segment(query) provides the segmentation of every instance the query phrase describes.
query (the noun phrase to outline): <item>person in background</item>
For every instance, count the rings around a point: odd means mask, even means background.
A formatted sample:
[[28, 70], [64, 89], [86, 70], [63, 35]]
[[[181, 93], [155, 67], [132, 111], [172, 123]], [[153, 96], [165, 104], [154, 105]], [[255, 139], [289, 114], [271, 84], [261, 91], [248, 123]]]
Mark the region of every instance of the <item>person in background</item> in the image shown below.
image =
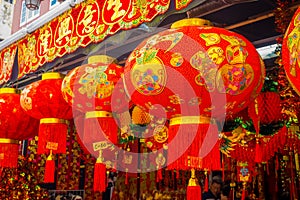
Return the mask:
[[202, 196], [202, 200], [220, 200], [221, 198], [221, 192], [222, 182], [222, 178], [218, 176], [214, 176], [212, 179], [212, 181], [210, 185], [209, 191], [203, 193]]

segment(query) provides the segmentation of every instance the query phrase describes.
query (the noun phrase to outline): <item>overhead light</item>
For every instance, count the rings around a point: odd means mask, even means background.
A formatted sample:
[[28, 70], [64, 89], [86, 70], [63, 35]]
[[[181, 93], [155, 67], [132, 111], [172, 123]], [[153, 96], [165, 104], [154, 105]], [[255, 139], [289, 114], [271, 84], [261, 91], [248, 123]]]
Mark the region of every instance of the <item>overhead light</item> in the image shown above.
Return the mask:
[[278, 46], [278, 44], [274, 44], [270, 45], [258, 48], [257, 49], [258, 52], [262, 58], [263, 59], [268, 59], [273, 58], [279, 56], [276, 53], [276, 49]]
[[41, 0], [25, 0], [25, 4], [28, 9], [31, 10], [35, 10], [39, 9]]

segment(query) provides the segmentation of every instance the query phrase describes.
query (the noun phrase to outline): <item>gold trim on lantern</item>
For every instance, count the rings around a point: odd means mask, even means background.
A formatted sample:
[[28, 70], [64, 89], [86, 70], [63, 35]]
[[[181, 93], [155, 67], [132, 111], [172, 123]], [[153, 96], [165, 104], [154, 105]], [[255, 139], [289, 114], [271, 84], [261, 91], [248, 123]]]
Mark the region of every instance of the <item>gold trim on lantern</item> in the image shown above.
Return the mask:
[[180, 116], [182, 117], [178, 117], [172, 118], [170, 120], [170, 126], [173, 125], [190, 124], [215, 124], [215, 120], [209, 117], [201, 116]]
[[19, 144], [19, 140], [10, 139], [6, 138], [0, 138], [0, 144]]
[[18, 89], [12, 88], [0, 88], [0, 94], [18, 94], [20, 91]]
[[197, 18], [187, 18], [189, 19], [184, 19], [174, 22], [171, 26], [172, 29], [179, 28], [187, 26], [213, 26], [213, 24], [208, 20]]
[[85, 118], [97, 118], [108, 117], [112, 117], [112, 113], [111, 112], [103, 111], [91, 111], [86, 113]]
[[67, 123], [65, 119], [53, 118], [44, 118], [40, 119], [40, 124], [44, 124], [57, 123]]
[[104, 64], [108, 64], [115, 63], [116, 61], [116, 59], [112, 57], [105, 55], [92, 55], [94, 56], [90, 56], [88, 59], [88, 64], [91, 64], [100, 62]]
[[42, 80], [57, 79], [63, 79], [64, 77], [64, 75], [60, 73], [56, 72], [48, 72], [43, 74], [42, 75]]

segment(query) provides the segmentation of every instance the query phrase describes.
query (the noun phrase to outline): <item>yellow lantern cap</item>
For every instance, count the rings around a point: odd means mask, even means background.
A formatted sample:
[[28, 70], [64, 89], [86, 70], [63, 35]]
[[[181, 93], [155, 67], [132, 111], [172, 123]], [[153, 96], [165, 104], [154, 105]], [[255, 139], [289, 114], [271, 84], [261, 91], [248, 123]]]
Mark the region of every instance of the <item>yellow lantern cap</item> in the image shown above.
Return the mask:
[[187, 18], [189, 19], [184, 19], [174, 22], [171, 26], [172, 29], [181, 28], [181, 27], [190, 26], [213, 26], [213, 24], [208, 20], [203, 19], [199, 18]]

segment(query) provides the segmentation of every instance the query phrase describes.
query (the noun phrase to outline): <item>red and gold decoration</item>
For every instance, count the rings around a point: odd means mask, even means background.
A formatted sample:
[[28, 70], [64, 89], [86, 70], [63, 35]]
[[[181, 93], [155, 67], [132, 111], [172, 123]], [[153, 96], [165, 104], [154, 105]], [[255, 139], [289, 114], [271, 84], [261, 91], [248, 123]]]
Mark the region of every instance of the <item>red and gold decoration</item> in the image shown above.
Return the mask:
[[[194, 109], [199, 107], [199, 112], [202, 116], [201, 118], [194, 116], [194, 120], [188, 119], [190, 116], [181, 116], [184, 118], [175, 118], [170, 120], [170, 130], [176, 126], [177, 128], [184, 123], [188, 125], [190, 130], [194, 123], [196, 131], [200, 122], [208, 126], [211, 121], [210, 117], [213, 109], [225, 111], [224, 105], [211, 105], [210, 95], [226, 95], [227, 101], [226, 107], [228, 112], [232, 112], [240, 110], [246, 106], [249, 100], [254, 99], [262, 87], [264, 70], [261, 60], [254, 47], [243, 37], [231, 32], [222, 29], [210, 27], [197, 27], [194, 25], [200, 22], [195, 19], [190, 19], [179, 25], [177, 22], [173, 29], [163, 32], [148, 39], [138, 46], [129, 57], [126, 64], [126, 69], [131, 76], [125, 77], [127, 90], [131, 93], [133, 91], [131, 98], [134, 103], [147, 109], [159, 104], [163, 106], [169, 117], [179, 114], [184, 115], [189, 115]], [[190, 95], [185, 84], [191, 84], [191, 89], [194, 89], [194, 96]], [[193, 51], [185, 51], [185, 44], [193, 45], [188, 49], [196, 49]], [[178, 74], [187, 82], [181, 84]], [[223, 80], [225, 88], [221, 88], [220, 80]], [[185, 107], [189, 113], [180, 113]], [[187, 166], [184, 161], [179, 167]], [[212, 78], [204, 80], [204, 76]], [[248, 55], [253, 55], [251, 61]], [[173, 134], [178, 134], [176, 129]], [[185, 22], [186, 26], [181, 27]], [[218, 113], [221, 115], [225, 113]]]
[[[207, 21], [199, 19], [186, 19], [173, 24], [172, 29], [157, 34], [142, 42], [127, 59], [124, 78], [127, 91], [133, 102], [147, 110], [156, 109], [155, 105], [161, 105], [165, 110], [170, 121], [169, 131], [168, 160], [170, 169], [202, 169], [206, 168], [212, 170], [220, 169], [220, 158], [217, 127], [215, 123], [215, 118], [222, 118], [226, 112], [230, 114], [240, 111], [256, 98], [262, 87], [264, 80], [264, 66], [259, 55], [251, 43], [242, 36], [224, 29], [207, 26], [203, 26]], [[226, 105], [218, 102], [222, 99], [226, 99]], [[185, 48], [188, 43], [189, 49]]]
[[[137, 26], [145, 22], [151, 21], [155, 17], [166, 12], [170, 6], [171, 0], [153, 0], [142, 2], [138, 0], [127, 1], [95, 0], [88, 0], [76, 5], [75, 8], [69, 10], [37, 30], [31, 34], [28, 34], [25, 38], [18, 42], [19, 78], [23, 77], [24, 75], [35, 71], [41, 66], [48, 62], [52, 61], [56, 58], [73, 52], [81, 47], [85, 47], [92, 43], [97, 43], [102, 41], [107, 37], [114, 34], [120, 30], [129, 29]], [[176, 4], [176, 9], [182, 9], [188, 5], [192, 0], [174, 0]]]
[[26, 112], [26, 113], [35, 118], [40, 120], [39, 133], [38, 147], [37, 154], [50, 154], [47, 160], [46, 165], [46, 170], [44, 178], [44, 182], [54, 182], [54, 176], [55, 164], [51, 154], [66, 153], [66, 140], [68, 128], [67, 120], [72, 119], [72, 110], [70, 106], [66, 103], [62, 96], [61, 92], [61, 88], [63, 77], [60, 73], [53, 72], [49, 72], [42, 75], [42, 80], [33, 83], [25, 87], [22, 92], [20, 101], [22, 107]]
[[[66, 101], [75, 109], [85, 113], [84, 129], [83, 132], [78, 134], [83, 144], [97, 159], [95, 166], [94, 177], [94, 187], [95, 191], [105, 191], [106, 186], [105, 182], [106, 172], [105, 162], [110, 162], [112, 157], [108, 156], [111, 152], [110, 148], [113, 148], [114, 144], [118, 144], [118, 125], [112, 112], [119, 112], [128, 105], [128, 99], [125, 94], [122, 82], [120, 82], [123, 69], [124, 68], [114, 63], [114, 59], [110, 57], [102, 55], [88, 57], [88, 64], [80, 66], [70, 71], [64, 79], [61, 90]], [[112, 98], [115, 93], [116, 95]]]
[[300, 63], [299, 54], [300, 54], [299, 50], [300, 30], [299, 32], [300, 22], [300, 8], [298, 8], [293, 17], [285, 33], [285, 35], [283, 39], [282, 50], [282, 60], [286, 75], [286, 76], [294, 90], [300, 95], [300, 83], [299, 78], [300, 70], [300, 66], [299, 61]]
[[11, 77], [13, 66], [15, 59], [17, 47], [15, 44], [7, 48], [6, 48], [0, 52], [0, 85], [4, 84], [4, 83], [8, 82]]
[[1, 88], [0, 91], [0, 153], [0, 167], [16, 168], [17, 167], [19, 152], [20, 143], [21, 141], [35, 136], [37, 133], [36, 129], [39, 121], [35, 119], [26, 114], [20, 105], [20, 95], [18, 90], [13, 88]]
[[237, 165], [238, 165], [237, 170], [238, 168], [238, 180], [240, 183], [241, 181], [243, 186], [242, 190], [242, 193], [241, 200], [245, 200], [246, 198], [247, 192], [246, 187], [247, 183], [251, 181], [250, 169], [249, 171], [248, 167], [248, 163], [246, 162], [238, 162]]

